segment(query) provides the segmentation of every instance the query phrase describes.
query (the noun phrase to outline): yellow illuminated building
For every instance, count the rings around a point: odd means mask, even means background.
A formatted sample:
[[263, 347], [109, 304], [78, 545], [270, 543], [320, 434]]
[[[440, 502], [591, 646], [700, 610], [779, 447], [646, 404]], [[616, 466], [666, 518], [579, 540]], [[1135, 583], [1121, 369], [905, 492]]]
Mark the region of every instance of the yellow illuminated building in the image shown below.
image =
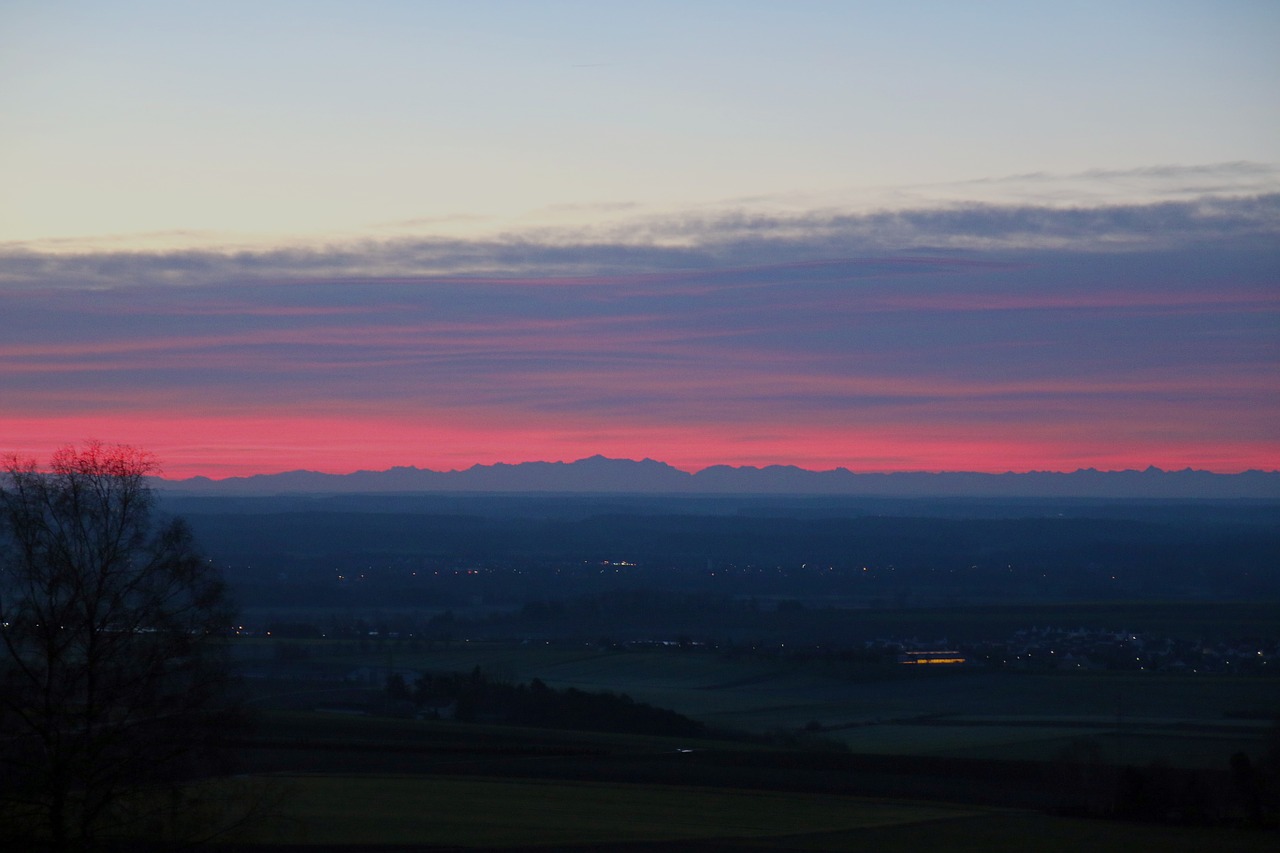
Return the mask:
[[920, 665], [924, 664], [939, 665], [956, 665], [965, 663], [966, 659], [957, 651], [915, 651], [899, 655], [898, 661], [902, 664]]

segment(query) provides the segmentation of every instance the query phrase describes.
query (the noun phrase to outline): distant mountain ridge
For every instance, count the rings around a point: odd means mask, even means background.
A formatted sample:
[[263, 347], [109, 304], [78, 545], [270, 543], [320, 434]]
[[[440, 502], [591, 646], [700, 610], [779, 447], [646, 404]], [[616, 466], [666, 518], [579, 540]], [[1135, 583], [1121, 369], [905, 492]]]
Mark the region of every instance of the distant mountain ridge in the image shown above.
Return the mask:
[[656, 460], [613, 459], [598, 455], [571, 462], [500, 463], [444, 472], [398, 466], [384, 471], [360, 471], [344, 475], [302, 471], [215, 480], [203, 477], [156, 481], [159, 489], [190, 494], [231, 495], [452, 492], [574, 493], [718, 495], [735, 494], [837, 495], [903, 497], [1015, 497], [1280, 499], [1280, 471], [1248, 471], [1234, 475], [1189, 469], [1166, 471], [1151, 466], [1144, 470], [1005, 473], [943, 472], [854, 473], [845, 468], [818, 472], [787, 465], [759, 467], [715, 465], [692, 474]]

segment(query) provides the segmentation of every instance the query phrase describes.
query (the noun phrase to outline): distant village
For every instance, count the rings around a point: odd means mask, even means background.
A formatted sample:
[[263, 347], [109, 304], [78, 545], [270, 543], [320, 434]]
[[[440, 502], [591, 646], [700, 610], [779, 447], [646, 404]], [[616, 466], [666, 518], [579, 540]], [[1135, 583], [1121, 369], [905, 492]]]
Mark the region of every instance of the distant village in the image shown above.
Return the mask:
[[[781, 654], [798, 658], [850, 658], [863, 661], [934, 667], [984, 667], [1026, 670], [1151, 672], [1167, 675], [1227, 674], [1267, 676], [1280, 669], [1280, 637], [1253, 637], [1207, 640], [1192, 640], [1139, 632], [1083, 628], [1033, 627], [1016, 631], [1006, 640], [984, 640], [953, 643], [943, 639], [876, 638], [842, 650], [826, 645], [811, 648], [801, 644], [753, 644], [749, 647], [720, 648], [717, 644], [682, 636], [675, 638], [648, 637], [590, 642], [614, 651], [665, 648], [686, 651], [722, 651], [733, 654]], [[363, 650], [389, 648], [410, 651], [469, 641], [462, 634], [444, 637], [437, 632], [385, 631], [363, 621], [338, 632], [322, 633], [313, 626], [299, 623], [275, 625], [273, 629], [240, 625], [231, 632], [235, 636], [277, 640], [276, 660], [309, 658], [308, 646], [291, 641], [323, 639], [357, 644]], [[510, 637], [507, 641], [516, 643], [577, 644], [582, 640]], [[481, 642], [502, 642], [491, 635]]]
[[946, 641], [925, 642], [915, 639], [870, 641], [866, 647], [896, 654], [899, 663], [921, 665], [980, 665], [1026, 669], [1157, 671], [1167, 673], [1202, 673], [1269, 674], [1276, 669], [1269, 664], [1280, 657], [1280, 638], [1252, 638], [1203, 642], [1122, 631], [1034, 627], [1016, 632], [1008, 640], [964, 643], [949, 649]]

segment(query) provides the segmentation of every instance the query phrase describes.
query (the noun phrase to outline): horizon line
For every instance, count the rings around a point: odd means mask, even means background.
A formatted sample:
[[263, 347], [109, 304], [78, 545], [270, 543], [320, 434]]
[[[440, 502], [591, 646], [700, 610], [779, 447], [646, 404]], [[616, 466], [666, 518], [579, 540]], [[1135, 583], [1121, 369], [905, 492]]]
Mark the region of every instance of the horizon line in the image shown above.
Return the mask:
[[1025, 476], [1030, 475], [1067, 475], [1083, 473], [1113, 474], [1136, 473], [1197, 473], [1218, 476], [1237, 476], [1245, 474], [1280, 474], [1280, 469], [1250, 468], [1233, 471], [1217, 471], [1188, 465], [1180, 468], [1164, 468], [1151, 464], [1144, 467], [1104, 468], [1088, 466], [1067, 470], [1060, 469], [992, 470], [960, 469], [892, 469], [856, 470], [846, 466], [818, 469], [787, 463], [771, 463], [764, 465], [717, 463], [693, 470], [685, 469], [648, 456], [638, 459], [595, 454], [571, 460], [530, 459], [519, 462], [474, 463], [464, 468], [439, 469], [412, 465], [396, 465], [382, 469], [361, 468], [342, 472], [300, 468], [216, 477], [198, 474], [185, 477], [170, 478], [161, 473], [155, 478], [165, 482], [178, 483], [196, 480], [223, 482], [302, 474], [330, 477], [346, 477], [364, 474], [387, 474], [399, 471], [447, 475], [462, 474], [479, 469], [514, 468], [529, 465], [570, 466], [592, 461], [615, 462], [637, 464], [652, 463], [690, 477], [715, 469], [728, 469], [736, 471], [763, 471], [771, 469], [785, 469], [814, 474], [845, 474], [856, 476], [929, 475]]

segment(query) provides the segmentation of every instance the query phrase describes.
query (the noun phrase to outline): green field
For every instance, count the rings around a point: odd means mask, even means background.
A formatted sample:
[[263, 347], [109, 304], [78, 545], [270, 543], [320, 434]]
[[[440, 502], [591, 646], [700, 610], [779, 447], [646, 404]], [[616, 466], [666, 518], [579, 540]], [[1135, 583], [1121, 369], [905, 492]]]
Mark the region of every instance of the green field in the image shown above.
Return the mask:
[[494, 779], [364, 775], [276, 777], [271, 781], [282, 794], [278, 810], [238, 833], [233, 849], [304, 851], [310, 846], [349, 849], [362, 845], [403, 845], [419, 851], [438, 847], [486, 850], [676, 850], [883, 851], [1077, 851], [1087, 849], [1095, 853], [1158, 849], [1178, 853], [1206, 850], [1267, 851], [1274, 849], [1275, 833], [1243, 830], [1145, 826], [1106, 821], [1069, 819], [1024, 812], [833, 796], [648, 785], [592, 784]]
[[[488, 678], [523, 683], [536, 677], [552, 687], [623, 693], [648, 704], [676, 711], [720, 729], [760, 734], [811, 728], [857, 752], [1049, 760], [1082, 739], [1095, 739], [1108, 762], [1124, 764], [1162, 760], [1178, 766], [1222, 768], [1233, 751], [1261, 751], [1280, 707], [1280, 678], [1251, 675], [1169, 675], [1147, 672], [1059, 672], [972, 668], [940, 670], [753, 656], [728, 657], [713, 651], [658, 648], [610, 651], [587, 645], [499, 642], [463, 642], [429, 651], [352, 651], [350, 644], [310, 643], [312, 663], [342, 672], [365, 666], [363, 687], [376, 694], [386, 671], [467, 672], [478, 666]], [[271, 693], [293, 695], [304, 707], [324, 704], [325, 696], [339, 691], [340, 684], [255, 684], [262, 707], [285, 707]]]
[[272, 825], [262, 825], [250, 836], [250, 840], [289, 844], [425, 843], [466, 846], [562, 845], [587, 843], [722, 838], [755, 838], [838, 832], [860, 828], [952, 819], [978, 814], [974, 810], [928, 804], [887, 803], [826, 796], [645, 785], [407, 776], [313, 776], [282, 779], [288, 794], [284, 815]]
[[[1169, 767], [1207, 776], [1220, 794], [1233, 752], [1261, 757], [1275, 737], [1274, 719], [1280, 711], [1280, 678], [1255, 675], [909, 667], [788, 653], [725, 655], [713, 649], [634, 646], [619, 651], [587, 643], [458, 640], [446, 645], [315, 640], [291, 642], [262, 639], [236, 642], [237, 658], [264, 673], [247, 681], [260, 726], [243, 751], [245, 777], [281, 794], [276, 808], [242, 840], [245, 850], [335, 850], [375, 844], [414, 849], [653, 851], [992, 851], [1275, 850], [1275, 832], [1144, 824], [1050, 815], [1064, 800], [1062, 774], [1097, 761], [1111, 770], [1081, 777], [1112, 799], [1121, 768]], [[671, 738], [376, 716], [387, 672], [468, 673], [478, 667], [490, 682], [527, 683], [536, 677], [551, 688], [615, 692], [704, 722], [731, 740]], [[1184, 608], [1155, 608], [1149, 619], [1192, 618]], [[352, 711], [364, 704], [374, 715], [332, 713], [344, 704]]]
[[[705, 741], [311, 712], [265, 713], [246, 753], [251, 782], [261, 785], [275, 806], [240, 841], [270, 847], [385, 845], [443, 846], [493, 850], [554, 849], [629, 850], [624, 844], [646, 844], [643, 850], [932, 850], [1128, 850], [1272, 850], [1276, 834], [1228, 827], [1212, 829], [1134, 824], [1102, 819], [1069, 819], [996, 805], [1025, 786], [1046, 792], [1042, 770], [1001, 780], [979, 765], [977, 777], [963, 766], [911, 763], [909, 733], [921, 727], [900, 726], [903, 742], [883, 742], [883, 761], [756, 742]], [[970, 726], [923, 727], [925, 732], [951, 731], [952, 744], [934, 743], [935, 754], [962, 745], [987, 753], [992, 743], [974, 745]], [[998, 737], [1022, 727], [984, 727]]]

